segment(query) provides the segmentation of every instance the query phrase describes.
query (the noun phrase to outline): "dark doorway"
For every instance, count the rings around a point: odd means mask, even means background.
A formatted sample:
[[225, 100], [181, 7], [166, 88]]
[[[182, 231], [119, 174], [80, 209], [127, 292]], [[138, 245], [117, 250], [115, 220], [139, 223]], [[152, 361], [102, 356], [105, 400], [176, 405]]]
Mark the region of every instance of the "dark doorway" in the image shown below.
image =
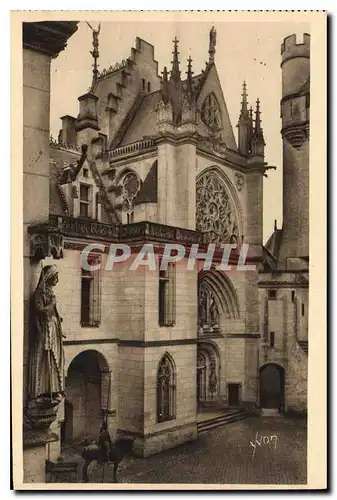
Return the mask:
[[102, 422], [103, 396], [102, 388], [103, 374], [109, 373], [107, 363], [101, 354], [93, 350], [88, 350], [80, 353], [74, 358], [70, 364], [65, 381], [65, 390], [67, 395], [65, 402], [65, 419], [62, 431], [63, 443], [69, 443], [80, 438], [89, 438], [97, 439]]
[[276, 364], [267, 364], [260, 368], [260, 408], [268, 408], [277, 409], [282, 411], [284, 407], [284, 369], [280, 366]]
[[232, 406], [238, 406], [239, 404], [239, 396], [240, 384], [232, 383], [230, 384], [228, 384], [228, 404]]

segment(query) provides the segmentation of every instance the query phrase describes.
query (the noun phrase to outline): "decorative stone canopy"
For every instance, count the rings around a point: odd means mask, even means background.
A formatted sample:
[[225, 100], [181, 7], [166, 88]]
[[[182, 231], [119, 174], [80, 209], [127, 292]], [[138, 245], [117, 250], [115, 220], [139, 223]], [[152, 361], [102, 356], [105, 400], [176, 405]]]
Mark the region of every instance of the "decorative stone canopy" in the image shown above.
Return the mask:
[[30, 241], [30, 256], [32, 260], [37, 261], [51, 256], [56, 259], [63, 258], [63, 235], [58, 227], [52, 227], [47, 223], [42, 223], [29, 227]]
[[24, 22], [23, 25], [23, 47], [40, 52], [44, 53], [54, 58], [66, 47], [68, 39], [78, 30], [78, 21], [47, 21], [45, 22], [30, 22], [32, 23]]

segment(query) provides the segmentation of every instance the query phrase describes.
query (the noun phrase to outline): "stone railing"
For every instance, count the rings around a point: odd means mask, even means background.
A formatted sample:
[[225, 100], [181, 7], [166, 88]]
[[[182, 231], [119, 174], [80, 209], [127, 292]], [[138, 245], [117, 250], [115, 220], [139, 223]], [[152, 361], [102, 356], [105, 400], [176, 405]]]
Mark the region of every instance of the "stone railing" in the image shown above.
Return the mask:
[[149, 149], [155, 147], [155, 141], [152, 139], [145, 139], [108, 151], [107, 155], [110, 160], [122, 156], [127, 156], [139, 153]]
[[76, 153], [81, 154], [81, 147], [74, 144], [66, 144], [62, 142], [60, 142], [56, 140], [51, 136], [50, 135], [49, 142], [50, 146], [54, 147], [56, 149], [65, 150]]
[[127, 67], [127, 60], [123, 60], [119, 63], [120, 62], [115, 63], [115, 65], [111, 65], [107, 68], [105, 68], [101, 71], [99, 72], [98, 79], [99, 80], [119, 70]]
[[50, 229], [57, 229], [64, 236], [102, 240], [114, 242], [123, 241], [133, 239], [148, 241], [153, 240], [169, 241], [181, 244], [203, 243], [203, 236], [201, 232], [186, 229], [173, 227], [151, 222], [141, 222], [125, 225], [111, 224], [107, 224], [88, 219], [75, 218], [67, 216], [50, 215], [49, 224]]
[[199, 137], [197, 143], [197, 148], [217, 155], [222, 156], [227, 152], [227, 149], [225, 145], [217, 140], [218, 139], [207, 137]]
[[119, 237], [119, 225], [101, 223], [94, 220], [69, 217], [70, 216], [64, 216], [50, 215], [49, 222], [50, 227], [59, 229], [64, 236], [69, 236], [94, 239], [115, 240]]

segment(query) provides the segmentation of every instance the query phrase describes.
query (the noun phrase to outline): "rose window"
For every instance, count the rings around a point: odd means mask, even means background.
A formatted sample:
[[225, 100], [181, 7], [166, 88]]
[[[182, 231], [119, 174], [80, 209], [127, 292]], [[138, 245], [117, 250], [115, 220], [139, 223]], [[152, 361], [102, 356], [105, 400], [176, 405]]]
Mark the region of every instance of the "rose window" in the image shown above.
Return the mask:
[[238, 235], [238, 228], [235, 211], [231, 200], [228, 194], [224, 184], [217, 174], [213, 172], [208, 172], [201, 177], [197, 182], [196, 189], [196, 229], [204, 233], [209, 233], [209, 242], [224, 242], [237, 241]]

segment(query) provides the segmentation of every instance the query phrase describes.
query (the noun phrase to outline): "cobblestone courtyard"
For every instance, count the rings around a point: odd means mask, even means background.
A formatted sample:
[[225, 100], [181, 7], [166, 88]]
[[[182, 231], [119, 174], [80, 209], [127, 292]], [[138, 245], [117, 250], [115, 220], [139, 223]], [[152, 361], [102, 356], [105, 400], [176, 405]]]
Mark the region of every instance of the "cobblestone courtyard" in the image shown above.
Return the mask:
[[[281, 418], [260, 418], [256, 417], [224, 426], [200, 435], [197, 441], [185, 444], [175, 449], [166, 451], [146, 459], [128, 458], [120, 468], [118, 477], [119, 483], [189, 483], [196, 484], [207, 483], [230, 484], [306, 484], [306, 462], [307, 450], [306, 439], [307, 433], [305, 420]], [[89, 475], [91, 482], [102, 482], [102, 470], [98, 467], [92, 466], [89, 470]], [[113, 481], [113, 466], [105, 467], [104, 482], [108, 483]], [[277, 435], [268, 445], [266, 437], [260, 446], [256, 444], [255, 453], [250, 441], [255, 444], [255, 439], [260, 442], [263, 436], [271, 437]]]

